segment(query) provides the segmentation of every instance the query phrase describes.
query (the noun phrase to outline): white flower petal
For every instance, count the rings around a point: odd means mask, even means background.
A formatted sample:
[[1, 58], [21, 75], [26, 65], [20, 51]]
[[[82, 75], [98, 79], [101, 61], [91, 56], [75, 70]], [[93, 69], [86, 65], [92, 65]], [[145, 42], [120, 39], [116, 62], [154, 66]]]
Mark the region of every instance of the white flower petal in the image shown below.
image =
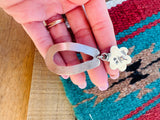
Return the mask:
[[121, 46], [120, 51], [124, 51], [127, 55], [128, 52], [128, 49], [126, 47], [122, 47]]
[[126, 60], [127, 58], [126, 64], [130, 64], [132, 60], [130, 56], [127, 55]]
[[123, 65], [119, 66], [119, 70], [122, 72], [126, 70], [127, 67], [126, 64], [121, 64]]
[[110, 50], [111, 54], [117, 53], [118, 50], [119, 52], [119, 48], [116, 46], [112, 46]]
[[115, 64], [111, 63], [110, 62], [110, 67], [113, 71], [114, 70], [118, 68]]

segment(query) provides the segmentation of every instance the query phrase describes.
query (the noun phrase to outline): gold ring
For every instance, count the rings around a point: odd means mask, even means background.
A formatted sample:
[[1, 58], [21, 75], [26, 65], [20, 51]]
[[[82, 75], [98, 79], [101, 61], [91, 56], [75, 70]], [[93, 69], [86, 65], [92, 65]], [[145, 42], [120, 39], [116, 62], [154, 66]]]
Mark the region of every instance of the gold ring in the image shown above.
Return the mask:
[[45, 26], [49, 29], [52, 27], [65, 21], [62, 17], [61, 19], [55, 20]]

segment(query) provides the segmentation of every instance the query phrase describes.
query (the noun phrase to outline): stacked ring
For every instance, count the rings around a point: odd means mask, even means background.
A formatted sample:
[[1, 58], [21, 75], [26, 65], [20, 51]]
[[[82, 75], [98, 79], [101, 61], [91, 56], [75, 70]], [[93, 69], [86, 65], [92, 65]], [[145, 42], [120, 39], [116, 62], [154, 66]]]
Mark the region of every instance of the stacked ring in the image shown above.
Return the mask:
[[46, 25], [47, 29], [51, 29], [52, 27], [65, 21], [62, 17], [61, 19], [55, 20], [50, 23]]

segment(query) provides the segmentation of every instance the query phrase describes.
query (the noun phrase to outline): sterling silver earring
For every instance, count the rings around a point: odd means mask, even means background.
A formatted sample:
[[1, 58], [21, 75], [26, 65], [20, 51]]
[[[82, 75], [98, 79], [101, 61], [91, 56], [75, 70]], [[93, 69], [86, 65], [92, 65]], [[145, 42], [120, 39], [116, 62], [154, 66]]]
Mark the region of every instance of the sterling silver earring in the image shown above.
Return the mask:
[[[66, 43], [62, 43], [56, 44], [49, 48], [45, 60], [47, 66], [50, 71], [59, 75], [71, 75], [80, 73], [88, 70], [93, 69], [99, 66], [100, 64], [100, 60], [109, 62], [110, 68], [114, 70], [117, 69], [118, 69], [121, 71], [125, 71], [127, 67], [127, 64], [131, 63], [131, 58], [128, 54], [127, 56], [128, 50], [128, 49], [124, 47], [120, 48], [120, 49], [116, 46], [112, 46], [110, 50], [110, 53], [104, 53], [100, 54], [100, 52], [98, 49], [81, 44], [77, 43], [69, 42], [64, 42]], [[55, 63], [53, 59], [54, 55], [58, 52], [63, 51], [67, 51], [65, 50], [70, 51], [81, 52], [91, 56], [94, 58], [92, 60], [81, 63], [77, 65], [69, 66], [60, 66]]]

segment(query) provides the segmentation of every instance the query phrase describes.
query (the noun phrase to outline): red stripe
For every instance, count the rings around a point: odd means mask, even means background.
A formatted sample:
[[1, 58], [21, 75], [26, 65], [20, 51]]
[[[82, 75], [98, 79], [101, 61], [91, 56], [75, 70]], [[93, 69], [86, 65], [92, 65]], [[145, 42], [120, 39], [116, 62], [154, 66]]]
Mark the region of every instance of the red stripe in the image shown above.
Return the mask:
[[154, 107], [150, 110], [145, 113], [145, 114], [141, 116], [137, 119], [135, 120], [160, 120], [160, 102], [158, 105]]
[[132, 27], [135, 23], [139, 23], [142, 20], [146, 19], [146, 17], [149, 17], [153, 15], [153, 14], [157, 14], [160, 10], [160, 0], [128, 0], [120, 4], [115, 7], [111, 7], [113, 8], [109, 9], [110, 16], [112, 20], [114, 26], [115, 32], [115, 34], [119, 34], [117, 33], [124, 31], [122, 30], [128, 29], [131, 25]]
[[[155, 101], [160, 98], [160, 93], [159, 95], [153, 98], [146, 103], [145, 103], [140, 107], [136, 108], [136, 110], [130, 112], [130, 113], [126, 115], [122, 118], [119, 120], [125, 120], [132, 117], [132, 116], [136, 114], [140, 111], [142, 110], [147, 106], [148, 106]], [[141, 120], [142, 120], [142, 119], [141, 118]]]
[[143, 32], [147, 29], [149, 29], [154, 26], [156, 26], [159, 22], [160, 24], [160, 19], [157, 20], [154, 21], [154, 22], [147, 24], [149, 25], [145, 25], [141, 28], [138, 28], [136, 32], [135, 30], [132, 34], [128, 35], [127, 35], [123, 38], [122, 38], [116, 42], [118, 43], [116, 44], [122, 44], [122, 42], [126, 41], [131, 38], [132, 38], [137, 35], [138, 35], [142, 32]]

